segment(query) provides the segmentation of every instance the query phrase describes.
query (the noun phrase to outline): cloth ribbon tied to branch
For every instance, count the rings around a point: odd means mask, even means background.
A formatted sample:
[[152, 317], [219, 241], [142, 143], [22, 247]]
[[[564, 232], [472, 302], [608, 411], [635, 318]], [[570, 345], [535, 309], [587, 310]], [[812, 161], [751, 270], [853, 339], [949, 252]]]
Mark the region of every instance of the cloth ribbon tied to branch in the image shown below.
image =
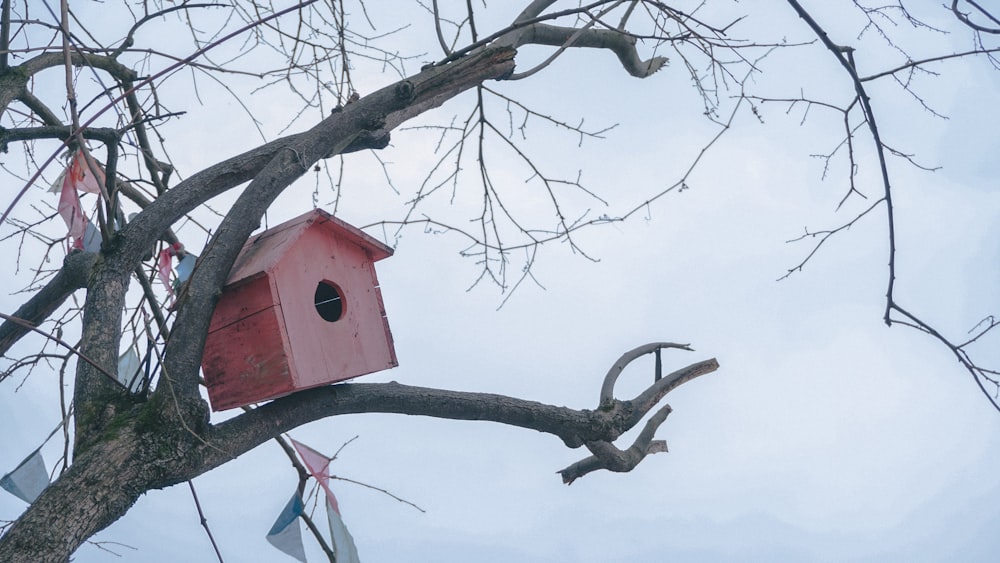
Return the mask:
[[331, 459], [311, 448], [292, 439], [292, 444], [306, 467], [326, 494], [326, 505], [331, 536], [337, 563], [359, 563], [358, 553], [353, 539], [342, 519], [338, 502], [329, 486], [329, 466]]
[[[177, 242], [166, 247], [159, 253], [158, 268], [158, 275], [160, 280], [165, 287], [172, 301], [183, 284], [191, 277], [198, 256], [185, 251], [184, 244]], [[178, 257], [179, 261], [176, 270], [176, 276], [174, 282], [169, 281], [173, 257]]]
[[276, 548], [302, 562], [307, 563], [304, 546], [302, 541], [301, 532], [297, 520], [304, 512], [303, 501], [296, 490], [291, 498], [277, 518], [266, 537], [267, 541]]
[[79, 192], [99, 194], [105, 181], [104, 171], [85, 150], [80, 149], [73, 152], [66, 168], [53, 185], [50, 191], [60, 191], [60, 197], [57, 210], [67, 225], [71, 249], [81, 249], [90, 252], [100, 251], [101, 238], [97, 228], [88, 219], [81, 206]]

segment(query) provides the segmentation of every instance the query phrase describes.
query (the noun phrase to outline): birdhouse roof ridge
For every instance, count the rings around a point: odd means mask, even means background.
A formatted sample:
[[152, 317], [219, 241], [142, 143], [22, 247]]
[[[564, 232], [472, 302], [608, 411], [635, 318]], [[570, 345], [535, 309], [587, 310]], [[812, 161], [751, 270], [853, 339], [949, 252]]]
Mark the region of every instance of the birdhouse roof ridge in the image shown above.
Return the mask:
[[366, 250], [375, 262], [393, 255], [393, 249], [357, 228], [337, 218], [323, 210], [318, 208], [250, 237], [245, 244], [230, 273], [227, 284], [232, 284], [271, 270], [281, 261], [286, 249], [295, 244], [305, 231], [311, 228], [322, 228], [333, 236], [341, 238]]

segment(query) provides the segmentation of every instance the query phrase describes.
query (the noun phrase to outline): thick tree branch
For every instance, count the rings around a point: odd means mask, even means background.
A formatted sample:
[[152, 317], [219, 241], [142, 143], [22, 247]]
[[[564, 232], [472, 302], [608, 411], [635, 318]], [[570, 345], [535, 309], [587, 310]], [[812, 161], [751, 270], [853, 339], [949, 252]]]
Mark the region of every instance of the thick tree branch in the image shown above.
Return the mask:
[[580, 477], [597, 470], [604, 469], [615, 472], [628, 472], [635, 468], [647, 455], [667, 451], [666, 441], [653, 441], [656, 431], [672, 411], [670, 405], [664, 405], [649, 419], [632, 446], [625, 450], [618, 449], [613, 443], [606, 441], [587, 442], [586, 447], [594, 454], [577, 462], [558, 472], [561, 476], [564, 483], [568, 485]]
[[102, 371], [116, 372], [125, 297], [132, 270], [123, 270], [108, 262], [107, 254], [101, 254], [95, 264], [88, 285], [84, 304], [80, 353], [92, 359], [94, 364], [78, 362], [75, 376], [73, 401], [75, 430], [74, 457], [96, 443], [107, 424], [122, 413], [121, 408], [131, 406], [132, 399], [127, 391], [104, 377]]
[[[65, 141], [71, 138], [75, 134], [70, 126], [42, 126], [38, 127], [8, 128], [0, 128], [0, 152], [7, 152], [7, 145], [11, 142], [27, 140], [48, 139], [58, 139]], [[79, 133], [85, 138], [98, 140], [108, 145], [116, 144], [120, 138], [117, 130], [109, 128], [88, 128]]]
[[[0, 73], [0, 112], [5, 111], [12, 101], [21, 97], [29, 81], [35, 74], [50, 68], [62, 66], [64, 62], [64, 55], [60, 52], [52, 52], [42, 54], [27, 60], [16, 67], [11, 67]], [[82, 55], [78, 53], [74, 53], [70, 55], [70, 63], [75, 66], [87, 66], [103, 70], [121, 82], [135, 81], [136, 77], [136, 72], [112, 58], [94, 54]]]
[[[635, 37], [620, 30], [591, 30], [583, 28], [552, 26], [542, 22], [586, 14], [591, 10], [609, 4], [615, 7], [622, 0], [600, 0], [576, 7], [548, 13], [543, 15], [543, 11], [556, 2], [552, 0], [536, 0], [523, 10], [508, 27], [475, 41], [463, 48], [454, 51], [437, 65], [445, 64], [489, 46], [507, 46], [515, 48], [528, 44], [536, 44], [563, 47], [589, 47], [610, 49], [617, 54], [627, 71], [634, 76], [646, 77], [660, 68], [668, 61], [665, 57], [655, 57], [647, 61], [642, 61], [635, 48]], [[620, 40], [592, 33], [596, 31], [607, 31], [622, 36]], [[525, 39], [537, 33], [533, 40]], [[535, 30], [539, 26], [547, 29]]]
[[563, 47], [575, 47], [609, 49], [616, 55], [626, 71], [631, 75], [638, 78], [648, 77], [664, 66], [669, 60], [665, 57], [655, 57], [643, 61], [637, 51], [635, 38], [617, 30], [603, 29], [592, 29], [582, 30], [577, 28], [556, 26], [540, 23], [536, 23], [512, 33], [514, 48], [530, 44]]
[[534, 0], [526, 7], [525, 7], [515, 20], [515, 24], [539, 17], [547, 8], [556, 3], [556, 0]]
[[59, 126], [63, 125], [62, 121], [59, 117], [31, 92], [24, 90], [18, 98], [18, 100], [31, 110], [45, 124], [51, 126]]
[[[49, 281], [45, 286], [14, 312], [12, 316], [25, 320], [35, 325], [39, 325], [61, 306], [70, 295], [77, 290], [86, 287], [94, 264], [97, 258], [96, 253], [77, 252], [69, 254], [65, 259], [63, 266]], [[4, 321], [0, 326], [0, 355], [4, 354], [22, 337], [29, 331], [25, 326], [9, 321]]]
[[[664, 342], [647, 344], [626, 352], [613, 365], [603, 381], [599, 403], [601, 410], [619, 410], [623, 413], [622, 424], [628, 428], [633, 427], [670, 391], [690, 380], [718, 369], [719, 365], [715, 358], [692, 364], [661, 377], [657, 366], [656, 378], [650, 386], [632, 400], [623, 402], [614, 398], [614, 386], [621, 373], [628, 364], [646, 354], [657, 352], [664, 348], [673, 348], [691, 351], [689, 345]], [[629, 472], [648, 455], [666, 450], [666, 442], [653, 440], [656, 431], [671, 412], [670, 405], [664, 405], [647, 422], [642, 432], [628, 449], [622, 450], [615, 446], [611, 440], [586, 441], [587, 448], [594, 454], [559, 471], [565, 484], [570, 484], [578, 478], [596, 470], [605, 469], [617, 472]]]
[[[656, 404], [643, 398], [657, 397], [657, 401], [680, 384], [717, 369], [718, 363], [713, 359], [694, 364], [656, 382], [634, 401], [616, 401], [610, 406], [596, 410], [561, 407], [501, 395], [443, 390], [409, 386], [396, 383], [370, 384], [356, 383], [342, 384], [294, 393], [214, 426], [201, 450], [205, 454], [206, 471], [244, 453], [270, 439], [300, 425], [327, 417], [346, 414], [387, 413], [427, 416], [446, 419], [491, 421], [552, 434], [572, 448], [598, 443], [611, 443], [638, 423]], [[612, 463], [608, 457], [598, 468], [613, 465], [621, 472], [630, 462], [633, 468], [646, 454], [663, 447], [652, 440], [653, 434], [669, 413], [669, 407], [664, 406], [648, 422], [636, 442], [623, 454], [628, 460]]]
[[957, 19], [967, 26], [977, 31], [993, 34], [1000, 34], [1000, 20], [973, 0], [966, 0], [966, 2], [976, 8], [977, 11], [993, 23], [995, 27], [989, 27], [978, 24], [972, 21], [968, 14], [964, 13], [958, 8], [959, 0], [953, 0], [951, 6], [951, 10]]
[[[654, 406], [668, 393], [679, 386], [697, 377], [716, 371], [720, 366], [715, 358], [698, 362], [677, 370], [663, 377], [630, 401], [634, 408], [635, 415], [641, 418], [642, 414], [647, 412]], [[637, 418], [632, 424], [639, 422]]]
[[11, 0], [3, 0], [0, 15], [0, 72], [6, 71], [9, 66], [10, 34], [11, 14]]
[[216, 425], [211, 434], [212, 449], [207, 454], [215, 465], [220, 465], [282, 433], [306, 423], [331, 416], [367, 413], [387, 413], [426, 416], [446, 419], [491, 421], [557, 435], [568, 447], [579, 447], [589, 440], [608, 438], [614, 413], [572, 409], [494, 394], [452, 391], [390, 383], [350, 383], [318, 388], [295, 393]]

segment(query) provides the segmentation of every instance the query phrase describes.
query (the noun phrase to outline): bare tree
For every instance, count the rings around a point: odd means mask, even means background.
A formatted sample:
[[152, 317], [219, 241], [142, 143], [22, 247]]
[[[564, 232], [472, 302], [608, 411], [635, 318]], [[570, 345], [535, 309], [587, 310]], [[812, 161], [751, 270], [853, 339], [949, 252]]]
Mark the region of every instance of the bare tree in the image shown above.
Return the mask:
[[[411, 29], [363, 3], [310, 0], [278, 9], [266, 2], [122, 2], [95, 14], [55, 0], [25, 3], [4, 0], [0, 28], [0, 142], [7, 151], [6, 184], [21, 187], [6, 200], [2, 223], [33, 276], [28, 299], [0, 325], [0, 353], [7, 354], [32, 331], [45, 336], [31, 352], [18, 352], [0, 379], [47, 364], [72, 371], [72, 396], [63, 403], [70, 449], [59, 476], [0, 538], [0, 561], [64, 561], [87, 539], [124, 515], [143, 492], [183, 483], [307, 422], [341, 414], [376, 412], [498, 422], [557, 435], [569, 448], [586, 447], [590, 455], [559, 472], [567, 484], [595, 470], [630, 471], [650, 453], [665, 449], [653, 436], [671, 410], [661, 399], [675, 387], [719, 367], [714, 359], [700, 361], [666, 374], [629, 401], [615, 396], [615, 383], [624, 366], [638, 357], [683, 345], [656, 341], [625, 353], [606, 375], [594, 409], [575, 410], [505, 396], [383, 384], [349, 383], [297, 392], [222, 421], [212, 421], [199, 377], [202, 354], [215, 303], [240, 250], [280, 194], [311, 171], [327, 171], [337, 204], [339, 177], [354, 152], [378, 153], [402, 125], [460, 96], [472, 108], [448, 121], [419, 121], [417, 127], [439, 140], [427, 153], [435, 162], [399, 217], [385, 216], [380, 228], [411, 225], [446, 229], [466, 239], [485, 279], [509, 290], [530, 276], [535, 249], [551, 240], [571, 243], [580, 228], [628, 219], [668, 192], [685, 187], [687, 174], [620, 216], [589, 216], [576, 202], [601, 198], [578, 178], [551, 176], [520, 142], [524, 122], [538, 119], [580, 138], [602, 136], [603, 128], [590, 129], [541, 112], [501, 88], [506, 83], [532, 77], [572, 50], [593, 49], [592, 57], [615, 57], [626, 74], [643, 79], [666, 67], [689, 74], [707, 116], [723, 134], [739, 111], [758, 113], [765, 103], [801, 104], [837, 112], [843, 117], [849, 198], [863, 194], [855, 184], [857, 139], [866, 130], [881, 169], [883, 195], [844, 226], [804, 234], [818, 246], [878, 208], [886, 211], [890, 249], [885, 322], [914, 326], [948, 345], [984, 390], [997, 386], [997, 372], [977, 365], [968, 350], [998, 324], [990, 317], [971, 340], [956, 344], [901, 306], [894, 296], [892, 192], [886, 157], [909, 157], [882, 141], [867, 84], [892, 79], [911, 92], [903, 76], [950, 59], [977, 55], [994, 61], [987, 37], [996, 31], [996, 18], [978, 4], [955, 2], [947, 8], [976, 41], [968, 52], [940, 54], [862, 76], [854, 48], [836, 43], [797, 1], [787, 2], [841, 66], [856, 95], [845, 102], [757, 95], [748, 90], [763, 58], [775, 49], [797, 47], [782, 40], [750, 39], [744, 18], [696, 1], [690, 7], [645, 0], [599, 0], [583, 4], [533, 0], [502, 23], [489, 9], [416, 2], [426, 16], [418, 31], [434, 36], [441, 52], [433, 63], [400, 54], [392, 44]], [[167, 79], [179, 72], [190, 73], [195, 90], [200, 81], [288, 92], [300, 107], [288, 128], [300, 128], [189, 174], [174, 167], [163, 131], [184, 120]], [[91, 173], [100, 162], [105, 174], [91, 217], [96, 239], [66, 237], [55, 209], [36, 204], [33, 193], [65, 167], [59, 158], [68, 151], [82, 155]], [[518, 213], [490, 164], [488, 146], [502, 146], [531, 172], [531, 181], [548, 200], [553, 221], [540, 225]], [[209, 240], [174, 303], [154, 283], [158, 249], [179, 242], [174, 230], [183, 226], [204, 229]], [[478, 194], [479, 207], [463, 210], [476, 227], [465, 229], [427, 209], [434, 197], [460, 191]], [[936, 32], [900, 5], [872, 8], [855, 1], [873, 31], [892, 41], [885, 22], [904, 22], [929, 33]], [[119, 352], [130, 339], [140, 343], [150, 366], [138, 386], [122, 385], [117, 371]], [[209, 200], [238, 189], [228, 210], [213, 215]], [[166, 28], [189, 39], [164, 48], [152, 39]], [[634, 444], [621, 448], [614, 441], [646, 420]], [[55, 271], [45, 265], [76, 244]], [[520, 268], [509, 268], [514, 251], [527, 256]], [[366, 94], [358, 88], [381, 80], [382, 86]], [[85, 289], [82, 304], [72, 298]]]

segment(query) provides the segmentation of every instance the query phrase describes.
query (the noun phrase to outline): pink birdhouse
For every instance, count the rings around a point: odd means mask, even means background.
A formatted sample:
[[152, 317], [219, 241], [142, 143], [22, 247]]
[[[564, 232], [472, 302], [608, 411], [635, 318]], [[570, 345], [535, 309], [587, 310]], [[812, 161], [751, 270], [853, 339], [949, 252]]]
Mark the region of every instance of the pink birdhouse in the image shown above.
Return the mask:
[[272, 399], [300, 390], [333, 383], [398, 365], [373, 263], [391, 255], [393, 250], [359, 230], [320, 210], [315, 210], [250, 238], [235, 262], [212, 319], [202, 362], [212, 409], [218, 411]]

